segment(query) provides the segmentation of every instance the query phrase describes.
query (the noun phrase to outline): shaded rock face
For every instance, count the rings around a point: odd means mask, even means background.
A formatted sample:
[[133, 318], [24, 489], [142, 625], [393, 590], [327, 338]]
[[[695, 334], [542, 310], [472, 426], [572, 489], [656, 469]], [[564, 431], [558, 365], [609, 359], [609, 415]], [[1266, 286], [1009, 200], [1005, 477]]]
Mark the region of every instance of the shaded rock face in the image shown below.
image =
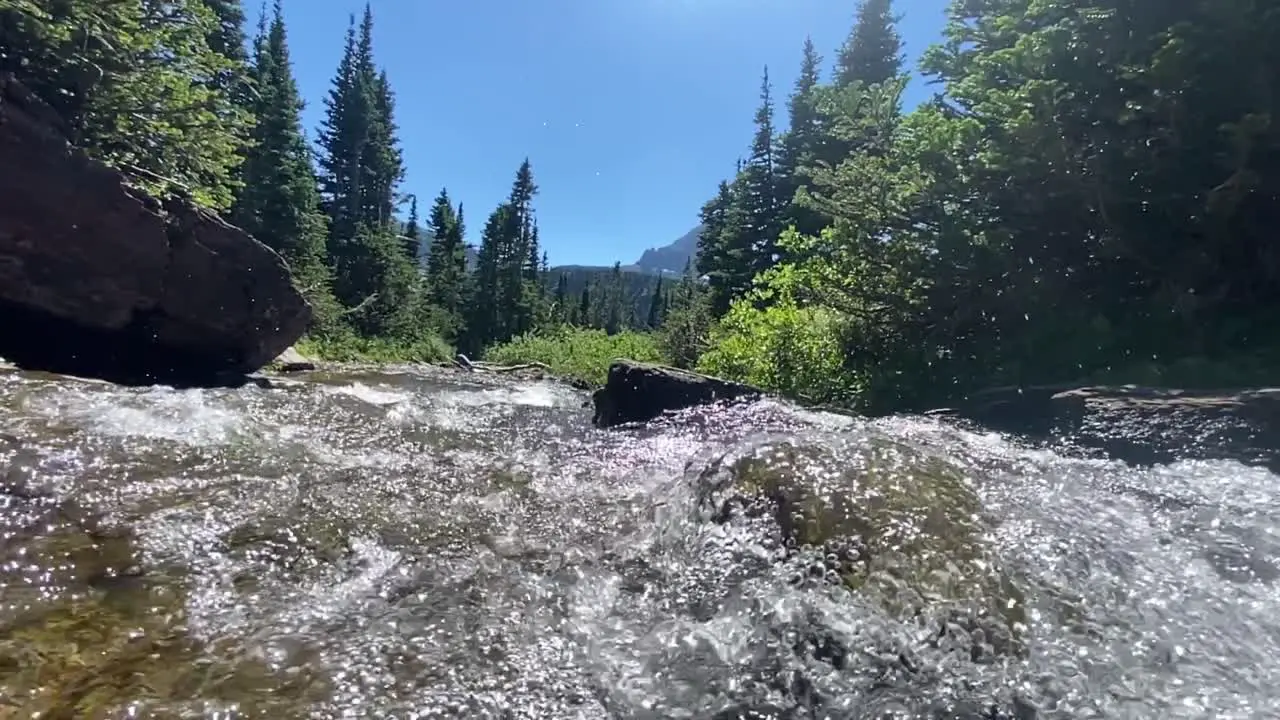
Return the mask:
[[0, 355], [24, 367], [100, 378], [123, 383], [216, 384], [262, 367], [291, 345], [310, 324], [311, 309], [295, 287], [281, 257], [239, 229], [179, 198], [161, 202], [128, 185], [125, 176], [68, 145], [49, 109], [11, 77], [0, 77], [0, 308]]
[[605, 386], [592, 395], [595, 410], [593, 422], [597, 427], [608, 427], [631, 422], [643, 422], [654, 419], [666, 412], [728, 400], [751, 399], [760, 397], [762, 392], [756, 388], [712, 377], [678, 369], [626, 360], [614, 361], [609, 370]]
[[806, 553], [810, 560], [805, 576], [794, 581], [841, 584], [898, 617], [932, 616], [945, 630], [954, 627], [974, 661], [1022, 652], [1027, 619], [1024, 596], [989, 544], [981, 503], [960, 469], [946, 461], [885, 438], [854, 437], [836, 443], [836, 447], [805, 445], [790, 441], [766, 441], [722, 456], [698, 477], [699, 504], [714, 523], [769, 523], [786, 554]]
[[974, 421], [992, 429], [1063, 444], [1141, 465], [1188, 459], [1230, 459], [1280, 472], [1280, 388], [1229, 392], [1192, 391], [1125, 386], [1115, 387], [995, 389], [975, 395], [968, 404], [946, 413]]

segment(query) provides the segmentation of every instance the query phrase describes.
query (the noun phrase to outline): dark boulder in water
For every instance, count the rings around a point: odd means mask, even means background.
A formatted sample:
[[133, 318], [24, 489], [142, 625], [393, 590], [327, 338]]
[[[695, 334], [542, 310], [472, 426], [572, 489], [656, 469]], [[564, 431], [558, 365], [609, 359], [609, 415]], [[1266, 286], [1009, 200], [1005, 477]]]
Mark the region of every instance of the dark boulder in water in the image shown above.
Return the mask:
[[977, 393], [957, 409], [944, 411], [996, 430], [1099, 452], [1114, 458], [1141, 465], [1181, 460], [1230, 459], [1280, 472], [1280, 388], [1231, 391], [1199, 391], [1128, 386], [1108, 387], [1058, 387], [1000, 388]]
[[295, 342], [311, 323], [311, 309], [294, 284], [282, 257], [244, 232], [178, 196], [161, 202], [131, 185], [125, 175], [70, 146], [55, 114], [12, 76], [0, 76], [0, 317], [0, 355], [22, 367], [98, 378], [130, 384], [214, 385], [261, 368]]
[[656, 418], [667, 412], [729, 400], [754, 399], [762, 396], [762, 391], [754, 387], [684, 370], [658, 365], [627, 360], [617, 360], [610, 367], [605, 386], [592, 395], [595, 411], [593, 422], [597, 427], [608, 427], [631, 422], [645, 422]]

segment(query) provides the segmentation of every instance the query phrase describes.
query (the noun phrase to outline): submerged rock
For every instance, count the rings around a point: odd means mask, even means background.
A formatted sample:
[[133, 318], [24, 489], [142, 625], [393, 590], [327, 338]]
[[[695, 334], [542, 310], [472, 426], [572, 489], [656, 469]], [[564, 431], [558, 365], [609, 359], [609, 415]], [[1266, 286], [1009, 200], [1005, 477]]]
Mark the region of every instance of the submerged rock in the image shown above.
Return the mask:
[[971, 637], [975, 658], [1016, 651], [1026, 618], [1022, 595], [987, 544], [980, 502], [958, 469], [942, 460], [883, 438], [851, 438], [839, 448], [799, 445], [790, 441], [768, 443], [720, 458], [699, 476], [701, 505], [716, 523], [764, 519], [773, 522], [790, 554], [806, 548], [818, 559], [804, 570], [813, 579], [821, 579], [869, 595], [894, 616], [930, 615], [945, 628], [956, 623]]
[[282, 257], [244, 232], [181, 198], [160, 201], [131, 186], [124, 175], [68, 145], [51, 110], [11, 76], [0, 76], [0, 243], [0, 313], [6, 320], [0, 332], [0, 354], [22, 367], [130, 383], [217, 384], [264, 366], [299, 338], [311, 321], [311, 309], [294, 285]]
[[1183, 459], [1227, 459], [1263, 466], [1280, 473], [1280, 389], [1261, 389], [1230, 392], [1196, 391], [1123, 386], [1070, 388], [1056, 387], [1002, 388], [976, 394], [968, 403], [946, 413], [972, 420], [992, 429], [1103, 452], [1109, 456], [1135, 464], [1163, 463]]
[[593, 422], [597, 427], [607, 427], [632, 422], [643, 422], [657, 418], [666, 412], [727, 400], [754, 399], [763, 394], [759, 389], [709, 376], [674, 368], [628, 360], [616, 360], [610, 367], [605, 386], [592, 395], [595, 411]]

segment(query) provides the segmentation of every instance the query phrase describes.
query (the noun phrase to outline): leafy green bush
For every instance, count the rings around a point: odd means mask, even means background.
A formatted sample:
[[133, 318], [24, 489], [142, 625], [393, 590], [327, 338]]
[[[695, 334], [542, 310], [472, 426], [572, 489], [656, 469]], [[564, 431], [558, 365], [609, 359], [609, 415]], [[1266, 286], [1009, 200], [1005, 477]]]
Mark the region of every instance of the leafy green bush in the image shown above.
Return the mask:
[[665, 362], [654, 338], [650, 333], [622, 332], [610, 336], [604, 330], [561, 327], [555, 329], [525, 334], [505, 343], [493, 346], [484, 352], [484, 361], [507, 365], [536, 362], [549, 366], [554, 374], [601, 385], [606, 381], [608, 367], [614, 359], [623, 358], [646, 362]]
[[[789, 293], [758, 293], [733, 303], [729, 312], [712, 331], [710, 348], [699, 360], [698, 371], [743, 382], [804, 401], [844, 405], [854, 404], [859, 387], [844, 365], [843, 318], [838, 312], [820, 306], [800, 307]], [[758, 309], [756, 302], [767, 296], [774, 301], [764, 309]]]

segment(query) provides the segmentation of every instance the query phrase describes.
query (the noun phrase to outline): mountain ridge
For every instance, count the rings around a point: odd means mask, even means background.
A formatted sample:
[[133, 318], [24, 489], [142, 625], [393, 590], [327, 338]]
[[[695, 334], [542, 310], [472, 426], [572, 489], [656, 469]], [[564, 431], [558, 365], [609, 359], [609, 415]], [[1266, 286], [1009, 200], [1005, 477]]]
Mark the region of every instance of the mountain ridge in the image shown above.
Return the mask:
[[655, 248], [648, 248], [632, 266], [643, 272], [659, 273], [683, 273], [686, 265], [697, 253], [699, 236], [703, 226], [699, 224], [686, 233], [667, 245]]

